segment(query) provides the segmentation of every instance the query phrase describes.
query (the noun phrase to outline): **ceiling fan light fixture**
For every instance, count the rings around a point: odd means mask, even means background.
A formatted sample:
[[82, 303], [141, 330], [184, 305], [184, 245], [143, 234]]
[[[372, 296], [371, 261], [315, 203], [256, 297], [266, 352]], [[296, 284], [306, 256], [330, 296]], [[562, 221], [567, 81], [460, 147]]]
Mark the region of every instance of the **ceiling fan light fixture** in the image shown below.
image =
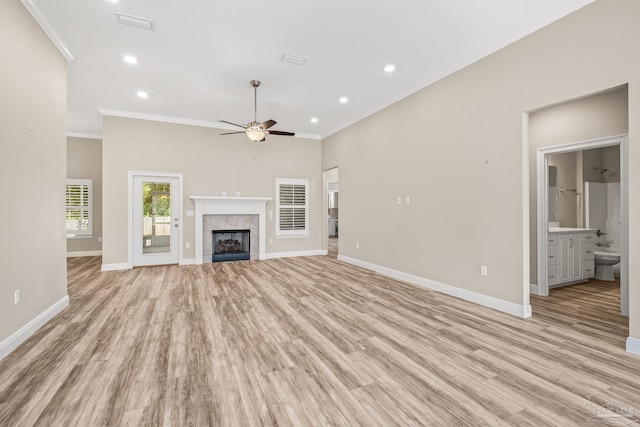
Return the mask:
[[246, 129], [246, 134], [249, 139], [254, 142], [258, 142], [262, 141], [265, 137], [266, 133], [265, 131], [257, 122], [253, 122], [248, 125]]

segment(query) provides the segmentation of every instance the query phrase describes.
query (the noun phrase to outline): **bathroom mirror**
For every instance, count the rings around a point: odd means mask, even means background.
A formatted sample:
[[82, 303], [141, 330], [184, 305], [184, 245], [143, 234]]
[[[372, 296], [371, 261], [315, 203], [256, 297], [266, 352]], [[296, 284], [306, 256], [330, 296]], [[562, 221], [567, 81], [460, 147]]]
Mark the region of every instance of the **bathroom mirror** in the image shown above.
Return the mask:
[[548, 222], [558, 222], [557, 207], [558, 203], [557, 202], [557, 166], [548, 166]]

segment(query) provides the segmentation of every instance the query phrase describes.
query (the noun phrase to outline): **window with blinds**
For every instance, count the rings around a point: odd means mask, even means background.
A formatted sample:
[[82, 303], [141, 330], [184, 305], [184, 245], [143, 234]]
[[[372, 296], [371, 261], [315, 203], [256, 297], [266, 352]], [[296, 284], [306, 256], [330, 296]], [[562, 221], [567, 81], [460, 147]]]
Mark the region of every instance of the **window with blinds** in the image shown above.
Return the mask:
[[66, 229], [67, 233], [77, 236], [92, 236], [92, 214], [91, 210], [92, 202], [92, 180], [86, 179], [68, 179], [66, 186]]
[[281, 237], [290, 236], [296, 237], [303, 236], [308, 236], [308, 193], [309, 181], [300, 179], [277, 179], [277, 226], [276, 235]]

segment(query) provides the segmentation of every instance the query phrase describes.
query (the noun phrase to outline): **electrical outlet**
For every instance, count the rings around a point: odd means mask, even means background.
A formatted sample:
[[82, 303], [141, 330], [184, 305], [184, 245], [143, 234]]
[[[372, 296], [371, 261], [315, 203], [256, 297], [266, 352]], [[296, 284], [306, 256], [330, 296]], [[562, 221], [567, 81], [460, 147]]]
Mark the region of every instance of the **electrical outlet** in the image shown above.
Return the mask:
[[356, 244], [356, 249], [359, 249], [360, 247], [360, 245], [358, 241]]
[[273, 244], [273, 238], [270, 238], [269, 241], [270, 244]]
[[14, 296], [14, 305], [16, 305], [20, 303], [21, 301], [21, 293], [20, 289], [16, 290], [15, 289]]
[[185, 248], [188, 249], [190, 248], [190, 242], [185, 242]]
[[487, 266], [481, 265], [480, 268], [480, 274], [483, 276], [488, 276], [488, 271]]
[[401, 196], [397, 196], [397, 204], [402, 204], [402, 200]]
[[410, 196], [406, 196], [405, 198], [405, 202], [406, 204], [410, 204]]

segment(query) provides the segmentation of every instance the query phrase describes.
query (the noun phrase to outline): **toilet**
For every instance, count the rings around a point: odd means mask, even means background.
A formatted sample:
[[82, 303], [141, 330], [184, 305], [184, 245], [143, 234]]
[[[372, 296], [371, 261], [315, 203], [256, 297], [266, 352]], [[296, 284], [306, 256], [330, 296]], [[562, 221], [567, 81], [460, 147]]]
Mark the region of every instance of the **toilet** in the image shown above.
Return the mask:
[[613, 268], [614, 265], [620, 262], [620, 252], [616, 252], [594, 251], [595, 267], [595, 279], [606, 281], [614, 281], [615, 279]]

